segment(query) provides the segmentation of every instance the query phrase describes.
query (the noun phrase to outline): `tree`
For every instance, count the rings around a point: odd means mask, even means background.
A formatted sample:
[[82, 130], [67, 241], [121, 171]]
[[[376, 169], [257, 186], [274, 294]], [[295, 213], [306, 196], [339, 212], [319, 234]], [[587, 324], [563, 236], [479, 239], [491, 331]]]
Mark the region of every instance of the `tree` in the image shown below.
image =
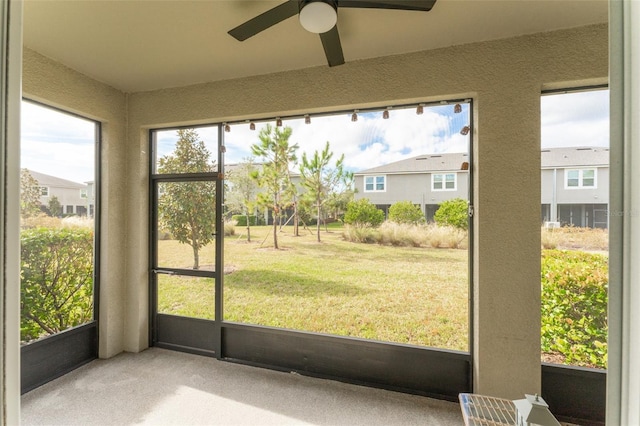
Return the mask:
[[469, 216], [468, 215], [468, 202], [460, 198], [456, 198], [442, 202], [434, 215], [434, 219], [437, 224], [443, 226], [452, 226], [459, 229], [466, 230], [468, 229]]
[[354, 195], [357, 191], [355, 188], [355, 181], [353, 172], [344, 171], [338, 190], [331, 193], [327, 202], [327, 208], [333, 212], [333, 217], [337, 218], [346, 211], [349, 202], [353, 201]]
[[49, 214], [53, 217], [58, 217], [62, 216], [62, 206], [57, 197], [56, 196], [52, 196], [49, 201], [48, 204], [48, 208]]
[[313, 199], [314, 204], [317, 214], [316, 233], [317, 231], [317, 241], [321, 242], [320, 233], [320, 224], [322, 209], [329, 196], [335, 189], [341, 181], [344, 173], [343, 166], [344, 154], [337, 160], [333, 168], [329, 167], [333, 152], [330, 151], [330, 145], [327, 140], [325, 147], [321, 153], [316, 150], [309, 160], [304, 152], [300, 169], [302, 181], [302, 185], [307, 191], [308, 196]]
[[[192, 181], [188, 182], [170, 182], [162, 183], [164, 190], [158, 201], [158, 211], [159, 221], [181, 244], [187, 244], [192, 247], [194, 260], [193, 269], [199, 269], [199, 250], [213, 241], [216, 227], [215, 207], [216, 195], [215, 182], [207, 181]], [[211, 159], [211, 154], [206, 148], [204, 143], [194, 129], [182, 129], [177, 131], [178, 138], [175, 151], [161, 158], [158, 163], [158, 172], [163, 174], [178, 173], [192, 173], [215, 172], [215, 161]]]
[[399, 224], [419, 224], [425, 222], [425, 217], [420, 208], [420, 207], [408, 201], [403, 201], [392, 204], [389, 210], [389, 220]]
[[345, 223], [356, 226], [377, 227], [382, 224], [385, 218], [384, 212], [371, 203], [368, 199], [359, 199], [361, 200], [352, 201], [348, 204], [344, 219]]
[[273, 234], [274, 248], [278, 250], [277, 229], [277, 221], [282, 211], [293, 198], [295, 188], [291, 181], [290, 172], [290, 165], [297, 160], [296, 154], [297, 144], [290, 145], [289, 140], [293, 130], [288, 126], [281, 130], [268, 124], [259, 134], [260, 142], [251, 146], [252, 154], [261, 159], [263, 164], [262, 169], [254, 172], [253, 176], [265, 191], [258, 194], [259, 203], [271, 209], [273, 213]]
[[257, 197], [259, 188], [254, 176], [257, 169], [253, 158], [246, 158], [242, 163], [238, 164], [236, 168], [228, 172], [228, 180], [230, 184], [230, 188], [225, 203], [230, 208], [245, 215], [246, 217], [247, 241], [251, 243], [251, 237], [250, 228], [251, 222], [250, 217], [253, 213], [257, 204]]
[[36, 216], [41, 212], [40, 206], [41, 204], [40, 200], [41, 190], [38, 182], [31, 174], [28, 169], [21, 169], [20, 182], [20, 211], [22, 219]]

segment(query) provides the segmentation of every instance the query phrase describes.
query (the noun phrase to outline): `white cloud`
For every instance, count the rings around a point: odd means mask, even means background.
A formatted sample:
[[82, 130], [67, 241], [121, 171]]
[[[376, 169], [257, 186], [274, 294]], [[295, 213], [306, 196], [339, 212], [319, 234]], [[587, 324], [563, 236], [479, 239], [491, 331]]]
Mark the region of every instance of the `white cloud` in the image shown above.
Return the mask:
[[76, 182], [84, 182], [94, 180], [94, 167], [96, 132], [96, 126], [94, 122], [64, 113], [29, 102], [22, 102], [21, 137], [21, 167], [69, 180]]
[[[467, 105], [462, 114], [452, 114], [452, 106], [425, 108], [423, 115], [416, 115], [415, 108], [397, 109], [390, 110], [390, 119], [381, 119], [381, 112], [360, 113], [357, 122], [351, 122], [351, 113], [312, 117], [310, 124], [305, 124], [303, 119], [284, 120], [283, 125], [293, 129], [290, 142], [299, 144], [299, 158], [305, 152], [309, 157], [316, 150], [322, 150], [328, 140], [334, 154], [333, 161], [345, 154], [345, 168], [357, 171], [424, 154], [443, 152], [467, 152], [468, 140], [469, 136], [461, 136], [459, 130], [469, 122]], [[251, 131], [246, 123], [231, 126], [231, 133], [225, 133], [225, 143], [227, 147], [226, 162], [231, 163], [238, 162], [250, 155], [250, 146], [258, 141], [258, 133], [267, 123], [256, 123], [256, 131]]]
[[[300, 144], [298, 155], [312, 155], [314, 151], [323, 149], [326, 142], [330, 142], [335, 161], [344, 153], [346, 168], [356, 171], [419, 155], [437, 153], [468, 152], [469, 136], [460, 135], [460, 129], [469, 123], [469, 104], [462, 104], [464, 112], [454, 115], [452, 105], [425, 107], [423, 115], [416, 115], [415, 108], [396, 108], [390, 110], [390, 119], [381, 119], [381, 112], [360, 112], [358, 122], [351, 122], [351, 113], [311, 117], [311, 124], [305, 124], [303, 119], [284, 120], [284, 125], [293, 128], [291, 142]], [[44, 173], [79, 182], [93, 179], [93, 153], [95, 126], [91, 120], [85, 120], [28, 102], [23, 102], [21, 166]], [[594, 91], [542, 96], [541, 102], [542, 147], [579, 146], [609, 146], [609, 110], [607, 90]], [[226, 163], [236, 163], [251, 156], [251, 145], [257, 142], [259, 131], [265, 126], [266, 122], [256, 122], [256, 131], [251, 131], [247, 123], [233, 124], [230, 133], [224, 133], [227, 150], [225, 157]], [[177, 139], [175, 130], [158, 131], [158, 155], [164, 155], [172, 151]], [[218, 137], [217, 127], [198, 127], [198, 133], [214, 156]]]
[[609, 146], [609, 90], [604, 90], [591, 91], [549, 95], [543, 96], [541, 100], [541, 142], [542, 148], [586, 146]]

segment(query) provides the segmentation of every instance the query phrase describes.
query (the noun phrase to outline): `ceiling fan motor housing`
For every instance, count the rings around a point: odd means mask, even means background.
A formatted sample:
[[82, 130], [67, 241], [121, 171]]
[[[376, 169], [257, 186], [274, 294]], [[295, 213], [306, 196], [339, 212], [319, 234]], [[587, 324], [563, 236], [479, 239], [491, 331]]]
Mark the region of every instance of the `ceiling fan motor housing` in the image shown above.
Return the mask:
[[302, 26], [309, 32], [320, 34], [330, 31], [337, 24], [337, 2], [334, 0], [301, 0], [300, 5], [299, 20]]

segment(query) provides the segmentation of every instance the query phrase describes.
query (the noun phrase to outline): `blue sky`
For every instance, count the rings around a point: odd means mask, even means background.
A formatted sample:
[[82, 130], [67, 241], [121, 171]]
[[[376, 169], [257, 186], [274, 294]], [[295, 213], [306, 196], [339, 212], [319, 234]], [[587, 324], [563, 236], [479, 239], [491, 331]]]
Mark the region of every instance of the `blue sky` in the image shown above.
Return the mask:
[[[351, 112], [341, 114], [311, 117], [311, 124], [305, 124], [303, 119], [284, 120], [284, 125], [292, 127], [293, 131], [290, 142], [300, 144], [299, 157], [305, 151], [308, 155], [325, 147], [326, 140], [330, 142], [335, 159], [345, 153], [345, 166], [353, 172], [423, 154], [455, 152], [467, 152], [469, 136], [463, 136], [458, 131], [469, 122], [469, 104], [463, 104], [463, 113], [453, 114], [453, 105], [440, 105], [433, 107], [425, 107], [423, 115], [417, 115], [414, 108], [391, 108], [389, 119], [383, 120], [380, 112], [358, 113], [358, 122], [351, 122]], [[95, 123], [23, 101], [21, 167], [79, 182], [93, 180], [94, 131]], [[607, 90], [565, 94], [546, 95], [541, 97], [542, 148], [584, 146], [609, 146], [609, 114]], [[258, 141], [257, 135], [266, 122], [256, 122], [256, 131], [251, 131], [246, 123], [232, 125], [230, 133], [225, 133], [226, 163], [239, 162], [250, 155], [250, 145]], [[158, 132], [159, 155], [170, 152], [176, 139], [176, 130]], [[217, 131], [216, 127], [202, 127], [197, 131], [212, 153], [216, 153]]]

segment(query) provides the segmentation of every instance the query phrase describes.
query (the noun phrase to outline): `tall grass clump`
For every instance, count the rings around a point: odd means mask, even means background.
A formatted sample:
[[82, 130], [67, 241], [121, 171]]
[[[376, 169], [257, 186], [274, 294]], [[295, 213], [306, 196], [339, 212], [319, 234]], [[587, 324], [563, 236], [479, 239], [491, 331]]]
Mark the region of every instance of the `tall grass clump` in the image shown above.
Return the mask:
[[549, 228], [542, 227], [541, 234], [541, 245], [543, 249], [554, 249], [558, 248], [558, 245], [561, 239], [561, 237], [559, 229]]
[[608, 230], [597, 228], [587, 228], [571, 226], [564, 226], [560, 228], [548, 229], [542, 227], [541, 234], [542, 247], [546, 249], [551, 249], [556, 248], [560, 249], [573, 250], [578, 249], [594, 251], [604, 251], [608, 250]]
[[367, 226], [354, 224], [352, 225], [346, 224], [343, 230], [343, 238], [347, 241], [358, 243], [365, 243], [369, 244], [376, 243], [380, 240], [379, 232], [375, 229], [371, 227]]
[[401, 224], [393, 222], [384, 222], [378, 230], [378, 243], [383, 245], [420, 247], [426, 244], [427, 234], [424, 226], [405, 224]]
[[36, 216], [26, 217], [21, 217], [20, 223], [21, 229], [47, 228], [60, 228], [62, 225], [62, 219], [55, 217], [49, 216], [45, 214], [40, 214]]
[[67, 228], [73, 228], [94, 229], [94, 220], [85, 216], [70, 216], [65, 218], [61, 222], [61, 226]]
[[387, 246], [410, 247], [421, 247], [463, 249], [468, 247], [467, 231], [450, 226], [440, 226], [436, 224], [420, 225], [412, 224], [399, 224], [394, 222], [386, 221], [380, 227], [375, 228], [359, 225], [346, 225], [343, 231], [343, 237], [346, 241], [361, 243], [376, 243]]
[[235, 234], [235, 223], [232, 219], [231, 221], [225, 221], [223, 226], [224, 226], [224, 237], [236, 235]]
[[468, 246], [467, 235], [467, 231], [453, 226], [443, 226], [435, 224], [430, 224], [425, 227], [427, 245], [433, 248], [445, 248], [466, 249]]

